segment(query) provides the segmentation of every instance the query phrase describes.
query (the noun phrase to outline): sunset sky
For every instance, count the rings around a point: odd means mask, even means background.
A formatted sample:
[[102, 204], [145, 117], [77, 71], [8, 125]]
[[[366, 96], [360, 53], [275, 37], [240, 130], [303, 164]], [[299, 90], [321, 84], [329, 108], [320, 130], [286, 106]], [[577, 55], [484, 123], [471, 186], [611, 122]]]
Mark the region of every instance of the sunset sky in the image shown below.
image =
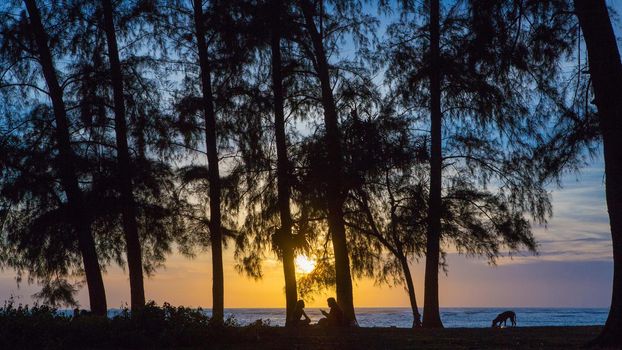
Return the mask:
[[[600, 154], [578, 174], [569, 174], [564, 177], [561, 189], [551, 185], [554, 215], [545, 227], [534, 227], [534, 232], [539, 244], [539, 256], [525, 255], [499, 261], [497, 266], [491, 266], [484, 260], [448, 254], [449, 274], [440, 276], [440, 302], [442, 307], [609, 307], [613, 268], [611, 255], [611, 242], [604, 193], [604, 165]], [[164, 268], [145, 281], [146, 297], [159, 303], [168, 302], [175, 305], [211, 307], [211, 259], [207, 252], [191, 260], [176, 254], [169, 257]], [[281, 264], [273, 257], [264, 264], [264, 278], [258, 282], [235, 272], [232, 249], [225, 253], [225, 308], [260, 307], [284, 307], [284, 284]], [[354, 304], [358, 307], [396, 306], [409, 307], [408, 297], [402, 287], [375, 286], [372, 280], [355, 280], [354, 293]], [[129, 284], [127, 272], [115, 267], [109, 269], [104, 278], [109, 308], [114, 308], [129, 304]], [[0, 271], [0, 301], [13, 296], [21, 303], [32, 303], [31, 295], [39, 289], [24, 283], [17, 287], [14, 270]], [[412, 265], [419, 307], [423, 305], [424, 260]], [[316, 296], [313, 301], [307, 299], [307, 307], [324, 306], [326, 298], [335, 294], [333, 289]], [[84, 287], [79, 293], [78, 299], [82, 307], [88, 307], [87, 291]], [[621, 14], [622, 1], [608, 1]], [[619, 38], [622, 31], [619, 20], [614, 25]]]
[[[500, 261], [497, 266], [489, 266], [486, 261], [449, 254], [449, 273], [440, 277], [440, 306], [473, 306], [492, 307], [497, 306], [530, 307], [608, 307], [610, 298], [612, 271], [610, 240], [604, 194], [602, 161], [598, 160], [579, 174], [571, 174], [565, 177], [562, 189], [552, 188], [554, 215], [546, 227], [537, 227], [534, 231], [540, 245], [538, 256], [524, 255]], [[178, 255], [171, 256], [162, 270], [146, 281], [146, 297], [160, 303], [167, 301], [175, 305], [200, 306], [209, 307], [211, 303], [211, 266], [209, 254], [202, 254], [191, 260]], [[264, 280], [256, 281], [240, 275], [234, 269], [232, 251], [228, 251], [225, 258], [225, 308], [252, 307], [282, 307], [284, 302], [282, 267], [275, 257], [264, 264]], [[354, 297], [355, 305], [359, 307], [394, 306], [409, 306], [407, 295], [401, 287], [375, 286], [372, 280], [359, 280], [355, 282]], [[111, 268], [105, 276], [105, 281], [109, 307], [118, 307], [129, 303], [128, 275], [118, 268]], [[38, 288], [24, 283], [17, 288], [13, 271], [6, 270], [0, 274], [0, 299], [6, 299], [13, 295], [22, 303], [32, 303], [31, 296]], [[422, 261], [412, 267], [419, 305], [423, 304], [423, 287], [424, 265]], [[325, 306], [325, 298], [334, 295], [334, 291], [327, 291], [306, 302], [309, 307]], [[87, 289], [82, 289], [78, 298], [83, 308], [88, 306]]]

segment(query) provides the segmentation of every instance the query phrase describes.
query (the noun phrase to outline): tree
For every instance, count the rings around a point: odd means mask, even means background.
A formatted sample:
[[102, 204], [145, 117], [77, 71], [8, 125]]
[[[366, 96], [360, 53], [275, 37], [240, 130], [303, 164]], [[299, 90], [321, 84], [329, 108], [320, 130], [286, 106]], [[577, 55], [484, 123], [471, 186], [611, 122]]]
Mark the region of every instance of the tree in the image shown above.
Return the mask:
[[[347, 178], [354, 179], [349, 186], [348, 196], [344, 205], [346, 209], [345, 224], [350, 232], [350, 237], [365, 236], [380, 243], [380, 245], [358, 240], [363, 245], [359, 248], [363, 253], [356, 256], [354, 266], [367, 267], [369, 275], [375, 277], [378, 282], [385, 283], [405, 284], [413, 315], [413, 328], [422, 326], [416, 298], [414, 283], [409, 264], [420, 257], [425, 250], [425, 225], [427, 205], [425, 186], [422, 186], [423, 178], [418, 178], [424, 171], [421, 165], [427, 161], [427, 152], [421, 138], [412, 138], [409, 129], [410, 119], [395, 115], [391, 106], [384, 106], [375, 114], [374, 103], [355, 103], [350, 116], [343, 124]], [[354, 95], [366, 89], [362, 86], [356, 85], [351, 88]], [[389, 104], [394, 101], [388, 98]]]
[[612, 299], [609, 314], [604, 328], [595, 343], [600, 345], [611, 346], [622, 346], [622, 142], [622, 66], [616, 40], [605, 1], [594, 1], [574, 0], [575, 12], [578, 18], [586, 45], [589, 62], [589, 69], [598, 115], [599, 126], [602, 137], [605, 166], [605, 185], [607, 205], [609, 215], [613, 248], [614, 269]]
[[287, 140], [285, 128], [284, 97], [282, 80], [281, 43], [281, 23], [280, 18], [282, 10], [282, 2], [278, 0], [272, 0], [272, 34], [271, 41], [272, 73], [272, 86], [274, 98], [274, 123], [277, 152], [277, 172], [278, 204], [280, 215], [281, 226], [277, 231], [275, 239], [279, 246], [282, 257], [285, 282], [286, 306], [286, 325], [291, 326], [296, 320], [292, 319], [297, 304], [297, 294], [294, 255], [294, 240], [292, 234], [292, 220], [290, 208], [289, 160], [287, 153]]
[[442, 134], [441, 89], [440, 42], [440, 0], [430, 0], [429, 28], [430, 34], [430, 68], [429, 72], [430, 100], [430, 183], [428, 218], [428, 225], [426, 239], [426, 258], [423, 326], [430, 328], [442, 327], [439, 310], [438, 283], [438, 273], [440, 254], [442, 191]]
[[[428, 138], [430, 147], [430, 175], [426, 277], [426, 289], [424, 307], [424, 326], [441, 327], [438, 298], [438, 270], [443, 261], [437, 258], [443, 244], [459, 243], [459, 237], [445, 236], [447, 227], [442, 216], [453, 200], [462, 201], [465, 206], [476, 197], [487, 202], [493, 199], [494, 207], [507, 207], [510, 216], [530, 216], [534, 222], [544, 222], [551, 212], [550, 199], [544, 187], [553, 177], [550, 172], [554, 167], [540, 152], [540, 143], [549, 138], [547, 123], [569, 110], [560, 108], [560, 96], [552, 93], [559, 74], [557, 63], [567, 53], [572, 41], [545, 33], [546, 19], [555, 24], [556, 33], [569, 31], [567, 21], [557, 20], [555, 14], [560, 10], [560, 6], [535, 3], [485, 1], [455, 2], [441, 6], [440, 2], [432, 1], [419, 12], [407, 5], [397, 21], [388, 27], [389, 39], [383, 46], [388, 59], [386, 82], [401, 98], [399, 105], [403, 112], [415, 115], [415, 126]], [[495, 191], [486, 190], [487, 184], [495, 184]], [[516, 219], [511, 220], [518, 230], [521, 225]], [[432, 118], [428, 124], [422, 116], [427, 114]], [[544, 117], [538, 112], [545, 110], [551, 114]], [[536, 109], [530, 101], [539, 101]]]
[[[237, 126], [234, 121], [236, 108], [239, 104], [236, 99], [244, 95], [243, 81], [245, 64], [254, 52], [246, 42], [254, 36], [244, 28], [251, 16], [245, 2], [210, 1], [206, 7], [202, 1], [187, 2], [171, 0], [164, 6], [160, 25], [167, 34], [165, 46], [170, 55], [162, 63], [173, 69], [184, 73], [183, 78], [173, 83], [173, 105], [176, 115], [172, 126], [180, 138], [171, 143], [182, 147], [187, 154], [206, 156], [207, 164], [196, 165], [192, 162], [180, 169], [183, 190], [188, 211], [184, 214], [187, 230], [209, 236], [209, 240], [200, 239], [201, 246], [210, 246], [212, 251], [213, 287], [213, 310], [212, 321], [222, 324], [224, 315], [224, 286], [222, 254], [224, 239], [234, 237], [239, 199], [235, 178], [229, 162], [224, 162], [221, 176], [220, 158], [235, 159], [234, 151], [235, 140], [232, 135]], [[198, 142], [205, 143], [205, 151], [198, 149]], [[197, 189], [203, 193], [188, 193], [189, 189]], [[204, 194], [209, 198], [204, 201]], [[204, 214], [209, 211], [209, 218]]]
[[91, 217], [87, 210], [74, 166], [76, 157], [71, 147], [69, 128], [63, 97], [63, 92], [57, 78], [52, 56], [48, 44], [48, 38], [42, 23], [40, 12], [34, 0], [24, 0], [29, 16], [29, 21], [36, 44], [36, 49], [43, 74], [49, 89], [48, 93], [52, 102], [56, 125], [55, 130], [58, 149], [58, 158], [55, 162], [58, 164], [61, 181], [68, 201], [68, 207], [78, 234], [78, 241], [82, 257], [89, 291], [90, 307], [95, 314], [105, 316], [107, 312], [105, 291], [94, 240], [90, 229]]
[[210, 190], [210, 236], [212, 251], [213, 293], [212, 318], [215, 322], [222, 323], [224, 318], [224, 281], [222, 255], [222, 245], [220, 200], [220, 176], [218, 168], [218, 159], [216, 133], [216, 119], [213, 102], [211, 75], [211, 70], [206, 43], [204, 24], [203, 5], [201, 0], [194, 0], [193, 7], [196, 42], [201, 72], [202, 99], [205, 124], [205, 136], [207, 152]]
[[[429, 152], [426, 138], [411, 129], [412, 117], [394, 110], [395, 98], [385, 98], [385, 102], [377, 102], [375, 95], [362, 93], [370, 83], [360, 83], [349, 86], [350, 93], [340, 93], [342, 104], [351, 107], [350, 117], [342, 121], [344, 145], [345, 166], [348, 182], [348, 195], [344, 204], [346, 214], [345, 218], [352, 255], [353, 268], [354, 272], [364, 271], [381, 283], [405, 285], [411, 304], [413, 315], [413, 327], [421, 326], [414, 287], [409, 264], [415, 261], [425, 253], [429, 192]], [[516, 208], [502, 195], [475, 187], [469, 181], [470, 175], [459, 171], [452, 177], [452, 183], [444, 189], [441, 217], [443, 239], [460, 253], [469, 256], [483, 256], [493, 264], [507, 250], [508, 255], [524, 249], [535, 251], [535, 241], [529, 225], [522, 212]], [[442, 249], [442, 257], [448, 250]], [[365, 237], [372, 239], [366, 242]]]
[[[1, 74], [8, 79], [0, 84], [6, 108], [3, 130], [3, 179], [0, 197], [5, 204], [2, 247], [5, 251], [2, 261], [15, 269], [19, 280], [28, 272], [28, 282], [36, 281], [44, 286], [37, 295], [49, 301], [60, 296], [73, 296], [82, 283], [75, 284], [68, 290], [65, 278], [72, 279], [83, 274], [76, 244], [77, 234], [71, 222], [76, 219], [67, 209], [66, 197], [57, 184], [61, 182], [55, 158], [57, 154], [52, 110], [42, 101], [37, 91], [44, 91], [36, 74], [30, 74], [32, 60], [25, 59], [29, 41], [19, 42], [20, 30], [28, 30], [8, 11], [2, 13], [10, 19], [5, 22], [1, 59], [11, 62]], [[102, 267], [114, 261], [123, 266], [126, 247], [123, 231], [114, 125], [111, 111], [114, 107], [111, 85], [106, 83], [110, 76], [105, 57], [105, 42], [102, 38], [102, 13], [100, 4], [69, 2], [52, 8], [44, 14], [46, 23], [63, 23], [51, 26], [50, 38], [51, 52], [62, 63], [56, 70], [62, 89], [69, 129], [71, 146], [75, 156], [73, 163], [84, 199], [84, 209], [88, 214], [99, 262]], [[166, 117], [162, 112], [163, 105], [153, 101], [160, 101], [160, 86], [148, 77], [158, 73], [152, 57], [134, 55], [136, 46], [154, 40], [154, 35], [147, 37], [141, 34], [140, 41], [128, 40], [122, 75], [125, 94], [125, 114], [129, 121], [127, 131], [129, 153], [133, 154], [131, 174], [135, 199], [137, 227], [143, 239], [139, 248], [145, 256], [139, 267], [148, 275], [161, 265], [174, 242], [179, 243], [182, 250], [187, 246], [188, 236], [178, 230], [179, 204], [175, 197], [172, 170], [164, 160], [172, 155]], [[122, 32], [129, 38], [145, 20], [139, 18], [146, 8], [123, 8]]]
[[327, 185], [328, 225], [334, 251], [337, 301], [341, 307], [348, 322], [356, 322], [353, 300], [352, 282], [346, 237], [345, 226], [343, 218], [343, 187], [342, 183], [343, 171], [343, 159], [338, 121], [338, 117], [330, 80], [330, 70], [324, 46], [322, 35], [318, 30], [314, 18], [317, 14], [316, 7], [311, 1], [305, 0], [300, 4], [304, 19], [305, 27], [313, 48], [313, 59], [316, 65], [317, 73], [321, 86], [322, 105], [324, 109], [324, 120], [326, 132], [325, 138], [329, 167], [332, 171], [332, 176], [325, 179]]
[[115, 30], [113, 5], [110, 0], [104, 0], [102, 4], [104, 17], [104, 29], [106, 34], [108, 53], [114, 97], [114, 105], [117, 157], [118, 168], [117, 175], [119, 190], [121, 196], [120, 200], [122, 215], [123, 229], [125, 236], [128, 268], [130, 280], [131, 306], [134, 311], [142, 309], [145, 304], [145, 299], [142, 269], [143, 270], [141, 246], [138, 230], [136, 202], [133, 194], [132, 173], [128, 143], [127, 126], [125, 107], [123, 80]]

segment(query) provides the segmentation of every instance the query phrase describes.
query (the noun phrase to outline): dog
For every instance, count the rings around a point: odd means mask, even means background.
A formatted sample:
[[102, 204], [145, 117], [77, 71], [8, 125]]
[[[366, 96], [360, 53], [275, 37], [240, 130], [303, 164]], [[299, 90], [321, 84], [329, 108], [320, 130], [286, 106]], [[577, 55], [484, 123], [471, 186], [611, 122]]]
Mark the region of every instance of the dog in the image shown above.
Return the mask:
[[512, 327], [516, 326], [516, 316], [515, 312], [511, 311], [507, 311], [500, 313], [492, 322], [492, 327], [501, 327], [501, 326], [502, 321], [505, 327], [507, 325], [507, 321], [508, 319], [511, 321]]

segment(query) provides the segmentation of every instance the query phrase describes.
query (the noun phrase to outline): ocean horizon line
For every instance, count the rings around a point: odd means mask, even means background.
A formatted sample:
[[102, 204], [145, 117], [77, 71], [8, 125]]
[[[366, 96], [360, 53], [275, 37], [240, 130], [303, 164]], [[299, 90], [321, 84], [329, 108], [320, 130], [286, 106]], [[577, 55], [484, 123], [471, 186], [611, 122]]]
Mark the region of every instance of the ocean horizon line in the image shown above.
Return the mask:
[[[524, 309], [604, 309], [608, 310], [609, 306], [441, 306], [440, 309], [518, 309], [516, 310]], [[258, 307], [255, 306], [251, 307], [225, 307], [224, 310], [284, 310], [286, 307]], [[355, 305], [355, 310], [360, 309], [360, 310], [373, 309], [404, 309], [411, 310], [411, 306], [368, 306], [356, 307]], [[195, 309], [211, 310], [213, 307], [197, 306], [176, 305], [168, 303], [174, 307], [185, 307]], [[307, 306], [306, 309], [324, 309], [328, 306]], [[114, 307], [112, 308], [108, 308], [108, 310], [122, 310], [126, 307]], [[59, 308], [59, 310], [72, 310], [72, 308]], [[420, 310], [423, 310], [423, 307], [419, 307]], [[163, 304], [158, 304], [156, 305], [160, 306]]]

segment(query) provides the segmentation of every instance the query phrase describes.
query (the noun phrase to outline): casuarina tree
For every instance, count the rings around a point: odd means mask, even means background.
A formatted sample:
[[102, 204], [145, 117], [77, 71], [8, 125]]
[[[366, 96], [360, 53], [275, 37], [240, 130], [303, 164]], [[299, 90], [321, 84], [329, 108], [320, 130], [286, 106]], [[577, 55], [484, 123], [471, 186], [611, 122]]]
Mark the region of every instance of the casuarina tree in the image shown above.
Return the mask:
[[598, 123], [603, 143], [603, 151], [605, 166], [605, 187], [606, 199], [612, 238], [614, 270], [612, 296], [609, 314], [602, 332], [595, 342], [599, 345], [612, 346], [622, 346], [622, 64], [608, 9], [604, 0], [594, 1], [574, 0], [574, 11], [579, 20], [588, 55], [589, 65], [589, 70], [594, 97], [594, 103], [597, 108]]
[[[22, 35], [29, 35], [23, 41], [15, 37], [15, 44], [30, 51], [37, 59], [39, 69], [24, 66], [22, 73], [41, 71], [47, 86], [47, 93], [51, 99], [55, 126], [54, 133], [56, 145], [56, 154], [55, 165], [62, 187], [67, 199], [67, 208], [69, 217], [77, 235], [77, 239], [88, 287], [91, 311], [99, 315], [107, 315], [106, 299], [101, 270], [91, 226], [92, 217], [85, 202], [84, 194], [79, 183], [79, 176], [77, 172], [77, 158], [72, 146], [70, 130], [70, 122], [67, 116], [67, 109], [56, 69], [48, 35], [44, 26], [41, 12], [36, 1], [24, 1], [28, 17], [23, 19], [28, 23], [21, 29], [28, 29], [28, 32], [21, 32]], [[21, 58], [18, 54], [17, 61], [10, 65], [22, 65]], [[33, 42], [33, 46], [22, 46], [28, 42]]]

